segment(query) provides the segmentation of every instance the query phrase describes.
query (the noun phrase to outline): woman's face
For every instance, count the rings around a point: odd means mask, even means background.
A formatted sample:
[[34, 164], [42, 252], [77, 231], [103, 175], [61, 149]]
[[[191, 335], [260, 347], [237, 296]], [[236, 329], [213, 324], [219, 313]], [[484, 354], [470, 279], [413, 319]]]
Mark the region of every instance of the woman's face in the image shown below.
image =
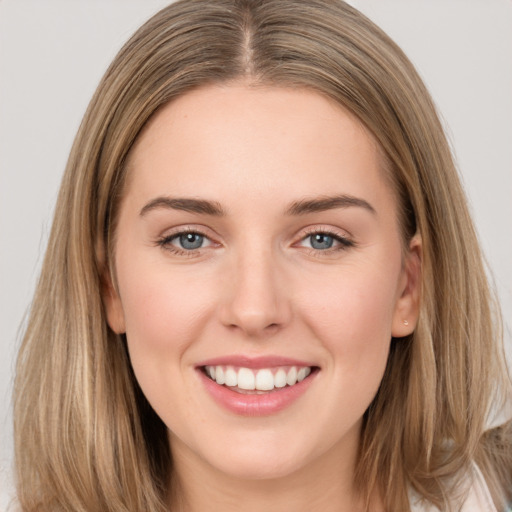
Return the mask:
[[356, 456], [361, 419], [381, 383], [392, 336], [401, 337], [413, 331], [417, 313], [418, 242], [404, 252], [398, 227], [396, 200], [382, 170], [376, 142], [354, 117], [313, 91], [231, 85], [206, 87], [184, 95], [158, 112], [139, 138], [128, 162], [129, 177], [120, 210], [114, 259], [119, 293], [112, 290], [105, 298], [110, 327], [126, 334], [133, 369], [144, 394], [167, 427], [175, 461], [239, 477], [268, 478], [288, 475], [333, 459], [352, 466]]

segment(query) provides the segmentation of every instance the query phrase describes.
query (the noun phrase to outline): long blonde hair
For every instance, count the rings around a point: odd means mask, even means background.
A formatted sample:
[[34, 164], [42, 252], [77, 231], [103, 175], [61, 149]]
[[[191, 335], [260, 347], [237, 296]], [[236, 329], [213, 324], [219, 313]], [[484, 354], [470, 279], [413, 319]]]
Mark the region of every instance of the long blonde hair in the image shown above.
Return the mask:
[[192, 0], [173, 3], [144, 24], [120, 51], [103, 78], [89, 106], [74, 143], [62, 183], [45, 260], [18, 359], [15, 386], [15, 446], [19, 501], [23, 511], [161, 511], [172, 480], [172, 462], [164, 425], [148, 405], [133, 376], [123, 337], [115, 335], [107, 326], [102, 301], [102, 278], [111, 261], [118, 206], [122, 193], [127, 155], [148, 119], [162, 106], [198, 86], [244, 78], [255, 84], [311, 88], [351, 110], [380, 142], [386, 169], [398, 195], [404, 243], [418, 232], [422, 239], [422, 304], [418, 327], [412, 336], [392, 341], [385, 377], [364, 419], [356, 481], [363, 496], [380, 491], [388, 511], [409, 511], [409, 488], [445, 510], [459, 489], [460, 478], [475, 460], [482, 469], [498, 506], [504, 506], [511, 484], [510, 426], [485, 432], [491, 406], [500, 407], [511, 385], [502, 359], [500, 320], [492, 301], [475, 232], [448, 145], [431, 98], [408, 58], [382, 31], [356, 10], [338, 0]]

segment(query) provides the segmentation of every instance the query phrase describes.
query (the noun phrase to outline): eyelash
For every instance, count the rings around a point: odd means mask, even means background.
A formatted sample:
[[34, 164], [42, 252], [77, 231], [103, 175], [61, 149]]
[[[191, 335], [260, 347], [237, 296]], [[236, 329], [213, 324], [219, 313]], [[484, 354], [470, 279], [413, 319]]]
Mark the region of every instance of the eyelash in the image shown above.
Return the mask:
[[188, 250], [177, 247], [172, 244], [172, 240], [173, 241], [181, 236], [189, 234], [198, 235], [207, 239], [211, 241], [209, 236], [205, 233], [199, 229], [195, 228], [188, 228], [173, 233], [160, 238], [156, 241], [156, 245], [161, 247], [167, 251], [180, 256], [190, 257], [197, 256], [199, 251], [205, 248], [192, 249]]
[[[356, 245], [354, 241], [331, 230], [315, 228], [306, 231], [305, 235], [300, 238], [299, 243], [304, 241], [316, 235], [324, 235], [332, 238], [339, 245], [325, 249], [316, 249], [312, 247], [302, 247], [310, 254], [319, 257], [325, 256], [342, 251], [346, 250]], [[181, 236], [189, 234], [198, 235], [207, 239], [213, 244], [209, 236], [201, 230], [194, 228], [187, 228], [160, 238], [156, 241], [156, 245], [179, 256], [191, 257], [196, 256], [204, 247], [193, 249], [182, 249], [173, 245], [172, 242]]]
[[356, 246], [355, 242], [349, 238], [341, 235], [333, 230], [318, 228], [307, 229], [304, 236], [299, 240], [302, 242], [311, 237], [317, 235], [325, 235], [333, 238], [339, 245], [322, 250], [311, 247], [305, 247], [309, 254], [318, 257], [326, 256], [343, 251]]

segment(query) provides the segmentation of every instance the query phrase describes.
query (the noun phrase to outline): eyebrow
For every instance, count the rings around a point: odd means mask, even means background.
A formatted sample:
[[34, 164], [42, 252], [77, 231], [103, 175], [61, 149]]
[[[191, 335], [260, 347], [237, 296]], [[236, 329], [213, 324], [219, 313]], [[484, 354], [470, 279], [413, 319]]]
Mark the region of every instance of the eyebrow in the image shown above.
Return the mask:
[[144, 216], [149, 212], [156, 209], [161, 208], [185, 211], [193, 213], [217, 216], [224, 216], [225, 212], [220, 204], [221, 203], [201, 199], [187, 198], [175, 198], [162, 196], [154, 199], [147, 203], [140, 211], [140, 216]]
[[375, 215], [376, 211], [370, 203], [363, 199], [349, 195], [341, 194], [343, 195], [327, 196], [322, 196], [317, 198], [300, 200], [292, 203], [286, 211], [286, 214], [295, 216], [341, 208], [358, 207], [365, 209]]
[[[366, 200], [349, 195], [343, 194], [332, 196], [323, 196], [311, 199], [303, 199], [292, 203], [285, 211], [285, 215], [298, 216], [340, 208], [359, 207], [365, 209], [375, 215], [377, 211]], [[164, 196], [160, 196], [150, 201], [141, 209], [140, 216], [144, 216], [151, 211], [160, 208], [178, 210], [205, 215], [218, 216], [225, 216], [226, 212], [218, 202], [200, 199], [190, 198], [175, 198]]]

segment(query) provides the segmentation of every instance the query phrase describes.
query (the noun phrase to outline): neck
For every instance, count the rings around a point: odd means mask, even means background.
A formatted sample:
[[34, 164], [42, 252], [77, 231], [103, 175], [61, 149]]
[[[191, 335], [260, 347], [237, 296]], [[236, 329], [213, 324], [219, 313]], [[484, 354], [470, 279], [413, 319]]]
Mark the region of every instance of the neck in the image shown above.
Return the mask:
[[355, 448], [348, 452], [335, 446], [326, 453], [292, 473], [274, 478], [248, 479], [220, 471], [200, 458], [178, 440], [173, 439], [171, 443], [173, 455], [174, 469], [173, 481], [174, 489], [170, 510], [174, 512], [204, 512], [204, 510], [223, 510], [223, 512], [233, 512], [241, 510], [245, 512], [281, 512], [288, 509], [297, 512], [321, 511], [326, 512], [357, 512], [365, 510], [363, 499], [355, 492], [353, 479], [357, 453], [357, 443], [349, 443]]

